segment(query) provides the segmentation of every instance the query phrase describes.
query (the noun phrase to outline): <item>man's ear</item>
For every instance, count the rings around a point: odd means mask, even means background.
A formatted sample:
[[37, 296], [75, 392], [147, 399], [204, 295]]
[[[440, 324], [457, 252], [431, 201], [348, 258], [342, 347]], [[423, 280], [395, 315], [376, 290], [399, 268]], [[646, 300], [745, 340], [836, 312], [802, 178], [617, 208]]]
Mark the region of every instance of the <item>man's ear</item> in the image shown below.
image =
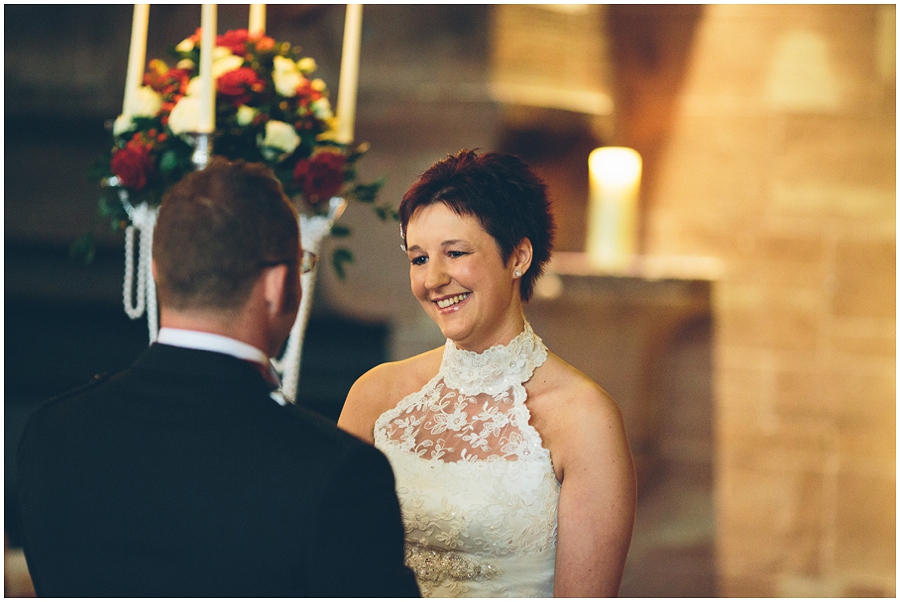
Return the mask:
[[531, 264], [533, 256], [533, 247], [531, 241], [527, 237], [522, 239], [514, 249], [511, 257], [513, 273], [518, 271], [522, 274], [526, 273]]
[[289, 271], [289, 267], [285, 264], [278, 264], [278, 265], [266, 267], [261, 277], [263, 280], [262, 284], [267, 307], [271, 315], [277, 315], [283, 312], [286, 299], [285, 292]]

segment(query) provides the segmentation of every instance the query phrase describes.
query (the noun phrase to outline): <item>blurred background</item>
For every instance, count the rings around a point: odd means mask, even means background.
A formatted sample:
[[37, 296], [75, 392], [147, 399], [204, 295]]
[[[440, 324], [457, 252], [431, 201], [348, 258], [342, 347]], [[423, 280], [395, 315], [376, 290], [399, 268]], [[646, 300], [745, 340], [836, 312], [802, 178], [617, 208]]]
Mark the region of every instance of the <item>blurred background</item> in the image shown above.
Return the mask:
[[[525, 314], [551, 349], [598, 381], [621, 404], [639, 471], [639, 512], [621, 594], [628, 597], [894, 597], [896, 593], [896, 207], [896, 17], [894, 5], [367, 5], [363, 16], [356, 138], [372, 145], [359, 167], [364, 179], [388, 178], [380, 198], [396, 205], [408, 186], [432, 163], [465, 147], [513, 152], [530, 164], [548, 183], [559, 227], [557, 257]], [[123, 236], [107, 232], [91, 264], [69, 258], [69, 245], [92, 226], [99, 192], [86, 174], [111, 141], [105, 124], [121, 111], [132, 15], [131, 5], [5, 5], [4, 357], [6, 596], [31, 593], [19, 548], [11, 467], [18, 435], [29, 412], [43, 399], [129, 364], [148, 344], [146, 320], [131, 321], [122, 309]], [[340, 220], [354, 232], [347, 242], [356, 256], [343, 281], [325, 266], [320, 270], [301, 365], [299, 401], [335, 419], [351, 383], [370, 366], [441, 345], [440, 334], [412, 298], [397, 225], [378, 221], [365, 207], [351, 206]], [[585, 264], [590, 150], [609, 145], [633, 147], [643, 156], [635, 259], [627, 270], [603, 271]], [[304, 48], [337, 98], [345, 5], [269, 5], [266, 33]], [[154, 5], [151, 9], [147, 58], [159, 58], [200, 24], [200, 5]], [[247, 27], [248, 5], [220, 6], [219, 31]]]

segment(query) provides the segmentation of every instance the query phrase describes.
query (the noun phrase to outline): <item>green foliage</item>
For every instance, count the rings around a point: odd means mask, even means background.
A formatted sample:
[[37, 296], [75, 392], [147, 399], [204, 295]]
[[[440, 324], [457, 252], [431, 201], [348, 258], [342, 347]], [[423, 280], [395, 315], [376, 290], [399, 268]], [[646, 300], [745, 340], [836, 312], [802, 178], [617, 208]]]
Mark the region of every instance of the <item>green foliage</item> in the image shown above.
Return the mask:
[[354, 258], [352, 251], [345, 248], [338, 248], [333, 251], [332, 258], [332, 264], [336, 274], [340, 280], [344, 280], [346, 277], [346, 265], [352, 263]]

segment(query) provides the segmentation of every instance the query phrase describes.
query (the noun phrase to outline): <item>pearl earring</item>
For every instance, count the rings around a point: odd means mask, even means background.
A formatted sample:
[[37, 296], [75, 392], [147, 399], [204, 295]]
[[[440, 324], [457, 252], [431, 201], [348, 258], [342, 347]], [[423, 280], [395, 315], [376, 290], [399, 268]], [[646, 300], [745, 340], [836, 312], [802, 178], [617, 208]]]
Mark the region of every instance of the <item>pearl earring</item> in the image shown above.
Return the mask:
[[521, 271], [517, 270], [515, 272], [515, 277], [521, 277], [522, 273]]

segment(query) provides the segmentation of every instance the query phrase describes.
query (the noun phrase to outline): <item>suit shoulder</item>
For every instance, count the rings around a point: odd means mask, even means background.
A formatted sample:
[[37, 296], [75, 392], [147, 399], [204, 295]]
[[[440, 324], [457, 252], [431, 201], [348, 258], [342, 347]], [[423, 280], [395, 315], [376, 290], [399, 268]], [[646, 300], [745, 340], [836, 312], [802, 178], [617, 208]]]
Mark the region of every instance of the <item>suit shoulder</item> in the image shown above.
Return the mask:
[[44, 411], [51, 409], [65, 402], [84, 394], [90, 393], [93, 389], [106, 382], [110, 379], [109, 373], [95, 374], [89, 381], [81, 385], [75, 387], [65, 392], [45, 400], [39, 405], [35, 412]]
[[83, 395], [88, 394], [95, 388], [109, 380], [109, 375], [105, 373], [93, 376], [89, 381], [66, 392], [42, 401], [28, 416], [18, 443], [17, 458], [21, 458], [27, 449], [36, 445], [40, 447], [42, 441], [54, 441], [61, 430], [71, 430], [73, 426], [70, 420], [71, 414], [68, 403]]
[[331, 420], [306, 407], [294, 404], [289, 404], [284, 407], [294, 419], [305, 428], [324, 445], [331, 448], [332, 453], [338, 450], [348, 451], [358, 448], [374, 448], [351, 434], [341, 429]]
[[45, 403], [52, 403], [72, 397], [87, 391], [109, 380], [110, 376], [108, 373], [102, 373], [100, 374], [96, 374], [87, 382], [52, 398], [48, 399]]

